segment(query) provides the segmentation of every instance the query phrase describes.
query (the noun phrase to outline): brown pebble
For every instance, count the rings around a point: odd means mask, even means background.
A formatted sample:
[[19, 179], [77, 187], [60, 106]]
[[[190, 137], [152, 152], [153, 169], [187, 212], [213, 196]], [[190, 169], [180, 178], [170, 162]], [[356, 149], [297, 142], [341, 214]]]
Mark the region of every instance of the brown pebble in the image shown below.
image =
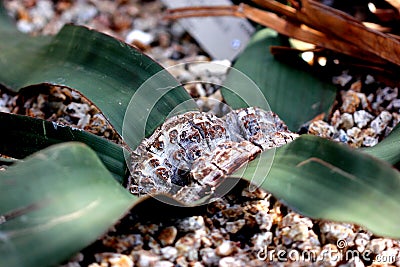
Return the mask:
[[350, 91], [342, 92], [342, 99], [343, 103], [340, 109], [341, 109], [342, 112], [351, 113], [351, 114], [355, 112], [359, 106], [361, 101], [356, 92], [349, 90]]
[[109, 259], [109, 264], [110, 262], [112, 266], [125, 267], [133, 267], [134, 265], [132, 259], [126, 255], [122, 255], [118, 257], [114, 257]]
[[132, 24], [132, 19], [127, 15], [120, 12], [117, 12], [113, 17], [113, 28], [117, 31], [121, 31], [126, 30], [130, 28]]
[[163, 246], [170, 245], [174, 243], [177, 234], [177, 230], [176, 227], [172, 226], [168, 227], [167, 227], [162, 230], [158, 237], [160, 241]]
[[362, 88], [362, 84], [361, 80], [357, 80], [357, 81], [351, 84], [350, 90], [352, 90], [356, 92], [360, 92]]

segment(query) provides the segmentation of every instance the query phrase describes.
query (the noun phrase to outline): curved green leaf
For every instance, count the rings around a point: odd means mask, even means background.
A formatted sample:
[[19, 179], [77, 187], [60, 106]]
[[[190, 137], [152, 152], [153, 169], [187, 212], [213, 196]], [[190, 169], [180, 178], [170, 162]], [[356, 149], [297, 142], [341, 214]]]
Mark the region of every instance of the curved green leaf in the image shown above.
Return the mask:
[[[56, 36], [48, 37], [32, 37], [19, 33], [15, 27], [11, 27], [9, 23], [1, 23], [10, 19], [5, 18], [6, 14], [3, 9], [0, 13], [0, 83], [14, 91], [24, 88], [28, 90], [32, 89], [31, 85], [46, 83], [69, 87], [77, 90], [83, 94], [99, 108], [114, 127], [121, 135], [124, 115], [130, 100], [142, 83], [157, 73], [163, 70], [161, 66], [139, 51], [123, 42], [104, 34], [80, 26], [66, 25]], [[161, 122], [174, 107], [183, 102], [191, 100], [189, 94], [181, 87], [177, 87], [167, 95], [163, 101], [153, 103], [155, 107], [150, 116], [150, 121]], [[163, 88], [177, 82], [172, 76], [168, 74], [159, 76], [157, 84]], [[193, 100], [191, 106], [196, 108]], [[155, 128], [152, 123], [149, 127]], [[151, 88], [156, 91], [159, 88]], [[148, 94], [153, 94], [150, 90]], [[0, 10], [4, 7], [0, 6]]]
[[291, 143], [277, 149], [273, 164], [267, 177], [265, 175], [268, 171], [264, 165], [256, 160], [248, 165], [243, 176], [249, 180], [254, 173], [264, 173], [263, 177], [256, 177], [257, 180], [264, 179], [262, 187], [286, 203], [290, 207], [307, 216], [315, 218], [356, 223], [365, 227], [377, 234], [396, 238], [400, 238], [400, 231], [398, 225], [400, 218], [400, 173], [385, 162], [337, 143], [315, 136], [303, 135]]
[[[269, 29], [264, 29], [259, 31], [255, 34], [245, 50], [238, 58], [233, 67], [247, 75], [257, 84], [266, 98], [270, 106], [272, 111], [276, 112], [286, 123], [290, 129], [297, 130], [301, 125], [315, 117], [317, 115], [323, 113], [327, 114], [336, 96], [336, 88], [329, 82], [324, 82], [309, 73], [284, 64], [275, 59], [268, 49], [272, 45], [283, 45], [282, 41], [275, 32]], [[236, 95], [226, 90], [222, 90], [223, 95], [227, 103], [234, 108], [246, 107], [246, 104], [241, 100], [241, 96]], [[224, 86], [234, 88], [240, 87], [243, 82], [236, 72], [228, 73]], [[255, 103], [249, 103], [251, 107]]]
[[71, 141], [78, 141], [84, 143], [93, 149], [108, 169], [121, 184], [123, 182], [128, 170], [125, 161], [123, 150], [120, 146], [105, 139], [79, 129], [75, 129], [67, 126], [63, 126], [50, 122], [25, 116], [4, 113], [0, 112], [0, 154], [4, 154], [19, 159], [24, 158], [31, 154], [54, 144]]
[[372, 147], [364, 148], [360, 149], [363, 151], [369, 154], [378, 158], [386, 161], [389, 163], [394, 165], [400, 162], [400, 125], [397, 125], [387, 137], [376, 145]]
[[93, 151], [84, 144], [71, 142], [56, 145], [41, 151], [10, 167], [6, 171], [0, 172], [0, 253], [1, 257], [0, 266], [45, 266], [54, 265], [69, 257], [92, 242], [102, 234], [126, 212], [136, 199], [118, 184], [112, 177]]
[[198, 110], [197, 106], [192, 98], [179, 104], [176, 103], [175, 95], [181, 84], [170, 75], [166, 69], [164, 69], [147, 80], [139, 87], [129, 103], [127, 107], [123, 123], [122, 135], [126, 143], [134, 150], [144, 138], [152, 134], [156, 128], [164, 122], [166, 117], [194, 110]]

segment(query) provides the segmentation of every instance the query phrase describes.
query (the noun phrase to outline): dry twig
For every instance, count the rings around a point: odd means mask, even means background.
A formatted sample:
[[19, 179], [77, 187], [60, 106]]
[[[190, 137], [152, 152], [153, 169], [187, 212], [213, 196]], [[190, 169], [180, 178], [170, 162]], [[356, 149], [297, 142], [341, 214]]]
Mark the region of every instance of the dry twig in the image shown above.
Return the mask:
[[[192, 7], [167, 10], [166, 19], [174, 19], [192, 17], [217, 16], [235, 16], [249, 19], [269, 28], [273, 29], [282, 34], [299, 40], [314, 44], [319, 47], [325, 48], [360, 59], [366, 60], [372, 64], [382, 67], [391, 63], [400, 66], [400, 38], [396, 35], [383, 33], [374, 29], [368, 27], [351, 16], [343, 12], [327, 6], [313, 0], [301, 0], [301, 2], [291, 1], [296, 8], [291, 7], [272, 0], [253, 0], [253, 2], [266, 10], [255, 8], [245, 4], [233, 6]], [[396, 0], [390, 0], [395, 7], [400, 7], [400, 2]]]

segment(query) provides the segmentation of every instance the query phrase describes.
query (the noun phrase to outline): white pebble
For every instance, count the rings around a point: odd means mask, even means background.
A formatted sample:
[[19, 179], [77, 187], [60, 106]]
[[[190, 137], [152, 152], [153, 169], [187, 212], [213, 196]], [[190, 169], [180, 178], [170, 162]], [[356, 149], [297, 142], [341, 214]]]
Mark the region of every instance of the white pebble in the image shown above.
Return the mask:
[[340, 121], [340, 123], [343, 129], [347, 129], [345, 130], [352, 128], [354, 124], [353, 116], [351, 114], [347, 113], [343, 113], [341, 116]]
[[371, 127], [377, 134], [381, 134], [385, 129], [389, 123], [392, 118], [392, 115], [387, 111], [382, 111], [377, 118], [374, 119], [371, 123]]
[[148, 251], [144, 251], [140, 253], [136, 264], [137, 264], [138, 267], [147, 267], [154, 266], [154, 265], [158, 260], [159, 262], [159, 256], [156, 255]]
[[205, 78], [210, 76], [219, 75], [225, 75], [228, 70], [230, 66], [230, 61], [226, 60], [219, 61], [215, 60], [216, 61], [193, 64], [189, 64], [189, 71], [193, 73], [195, 75], [199, 77]]
[[399, 109], [400, 107], [400, 99], [396, 99], [392, 100], [392, 102], [388, 105], [387, 109], [393, 109], [391, 108]]
[[266, 246], [270, 245], [272, 242], [273, 236], [272, 232], [268, 232], [265, 232], [257, 234], [252, 237], [252, 242], [255, 248], [258, 249], [264, 248]]
[[17, 22], [17, 26], [18, 30], [24, 33], [28, 33], [32, 32], [35, 28], [33, 24], [25, 20], [20, 20]]
[[219, 267], [239, 267], [243, 266], [243, 262], [239, 259], [237, 259], [234, 257], [223, 257], [219, 262]]
[[234, 251], [235, 247], [233, 246], [231, 241], [226, 241], [225, 239], [216, 249], [216, 254], [220, 256], [227, 256], [231, 255]]
[[342, 73], [340, 76], [336, 76], [332, 78], [332, 82], [335, 84], [340, 84], [341, 86], [345, 86], [352, 78], [352, 76], [351, 76], [346, 73]]
[[152, 34], [144, 32], [145, 31], [137, 30], [136, 29], [130, 32], [129, 32], [125, 40], [127, 43], [131, 43], [134, 41], [138, 41], [145, 45], [149, 45], [154, 39], [154, 37]]
[[384, 102], [385, 101], [390, 101], [398, 97], [398, 90], [397, 88], [385, 87], [385, 88], [377, 90], [376, 102], [380, 104]]
[[172, 262], [168, 261], [158, 261], [160, 262], [156, 262], [153, 266], [154, 267], [172, 267], [175, 265]]
[[373, 76], [369, 75], [367, 75], [365, 80], [365, 84], [373, 84], [371, 83], [375, 82], [375, 80]]
[[342, 129], [340, 129], [339, 132], [338, 141], [345, 143], [347, 143], [349, 140], [349, 138], [345, 131]]
[[376, 145], [378, 142], [378, 138], [371, 137], [369, 136], [365, 136], [363, 141], [363, 145], [367, 147], [371, 147]]
[[83, 24], [87, 22], [95, 17], [98, 11], [97, 8], [89, 4], [79, 1], [69, 9], [62, 13], [60, 20], [66, 23], [70, 23], [72, 22], [78, 24]]
[[31, 11], [31, 15], [33, 18], [33, 23], [39, 28], [43, 28], [47, 23], [49, 21], [53, 18], [55, 14], [52, 1], [44, 0], [42, 0], [37, 2], [36, 6]]
[[354, 113], [354, 121], [357, 125], [359, 128], [363, 128], [365, 126], [369, 123], [370, 120], [374, 118], [374, 116], [364, 110], [359, 110]]
[[202, 259], [202, 262], [208, 266], [215, 266], [218, 262], [220, 258], [220, 257], [216, 255], [215, 250], [211, 248], [204, 248], [200, 250], [200, 254]]
[[175, 247], [169, 246], [161, 248], [161, 253], [164, 259], [172, 261], [175, 261], [178, 255], [178, 251]]

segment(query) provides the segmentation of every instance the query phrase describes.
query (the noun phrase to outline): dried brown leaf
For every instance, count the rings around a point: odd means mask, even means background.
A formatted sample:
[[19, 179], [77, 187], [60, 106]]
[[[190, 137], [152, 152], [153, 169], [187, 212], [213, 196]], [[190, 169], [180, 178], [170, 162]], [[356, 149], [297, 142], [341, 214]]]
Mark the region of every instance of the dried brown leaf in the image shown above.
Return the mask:
[[[253, 0], [253, 2], [270, 11], [263, 10], [244, 4], [233, 6], [193, 7], [168, 10], [166, 18], [171, 19], [200, 16], [229, 16], [244, 17], [275, 30], [281, 34], [350, 56], [360, 59], [366, 59], [373, 64], [381, 67], [386, 65], [390, 62], [400, 66], [400, 41], [398, 37], [392, 34], [386, 34], [368, 27], [364, 25], [353, 17], [345, 13], [312, 0], [301, 0], [301, 9], [298, 5], [294, 5], [296, 8], [291, 7], [280, 3], [276, 1], [264, 0]], [[381, 28], [387, 31], [389, 28]]]

